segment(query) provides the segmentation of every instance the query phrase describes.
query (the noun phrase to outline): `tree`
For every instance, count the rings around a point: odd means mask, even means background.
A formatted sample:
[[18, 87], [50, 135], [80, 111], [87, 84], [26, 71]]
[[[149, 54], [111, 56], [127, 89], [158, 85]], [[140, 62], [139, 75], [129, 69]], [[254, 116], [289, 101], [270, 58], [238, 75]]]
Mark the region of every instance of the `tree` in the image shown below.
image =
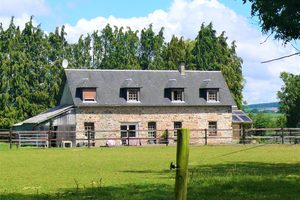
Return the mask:
[[276, 124], [276, 127], [286, 127], [287, 120], [285, 115], [281, 115], [276, 119], [276, 123], [275, 121]]
[[251, 16], [258, 16], [261, 27], [263, 33], [268, 33], [275, 34], [275, 39], [281, 39], [286, 42], [288, 42], [292, 40], [296, 40], [300, 39], [300, 0], [288, 0], [284, 1], [280, 0], [243, 0], [244, 3], [249, 2], [251, 3]]
[[162, 66], [166, 69], [174, 70], [178, 69], [178, 66], [179, 62], [184, 61], [186, 60], [185, 44], [185, 43], [182, 37], [179, 39], [175, 36], [173, 35], [170, 42], [166, 44], [166, 45], [163, 51], [164, 66]]
[[[258, 113], [256, 114], [250, 113], [249, 116], [252, 119], [253, 123], [253, 127], [256, 128], [273, 128], [275, 125], [272, 120], [270, 116], [269, 116], [265, 113]], [[253, 134], [262, 136], [266, 134], [266, 131], [264, 130], [259, 130], [261, 131], [257, 131]]]
[[192, 51], [192, 52], [194, 56], [194, 62], [198, 70], [219, 70], [221, 69], [219, 59], [218, 43], [218, 39], [216, 35], [216, 31], [213, 28], [213, 26], [211, 22], [210, 24], [206, 26], [202, 24], [197, 36], [195, 40], [195, 45]]
[[280, 77], [283, 81], [284, 85], [282, 86], [281, 91], [278, 91], [277, 95], [280, 101], [280, 108], [279, 106], [280, 111], [286, 115], [286, 123], [287, 127], [300, 127], [300, 75], [294, 75], [290, 73], [283, 72]]
[[227, 42], [227, 37], [225, 37], [225, 32], [221, 33], [222, 34], [216, 37], [216, 32], [213, 28], [212, 22], [210, 24], [206, 26], [202, 24], [199, 32], [195, 40], [194, 46], [192, 50], [192, 57], [194, 66], [199, 70], [219, 70], [221, 71], [237, 105], [241, 110], [242, 104], [242, 98], [243, 82], [244, 80], [242, 74], [242, 59], [236, 55], [236, 46], [234, 41], [229, 48]]
[[39, 26], [34, 26], [31, 19], [25, 24], [25, 28], [21, 31], [19, 27], [15, 27], [13, 17], [7, 30], [0, 29], [0, 90], [0, 128], [8, 128], [13, 124], [35, 115], [47, 109], [56, 105], [63, 85], [62, 82], [63, 72], [61, 62], [65, 54], [65, 50], [68, 45], [64, 39], [64, 30], [58, 31], [47, 36]]
[[162, 27], [157, 35], [156, 35], [152, 28], [152, 27], [151, 23], [147, 29], [144, 28], [141, 32], [140, 40], [139, 57], [139, 62], [142, 70], [151, 69], [161, 69], [164, 64], [162, 56], [163, 45], [164, 45], [163, 29]]

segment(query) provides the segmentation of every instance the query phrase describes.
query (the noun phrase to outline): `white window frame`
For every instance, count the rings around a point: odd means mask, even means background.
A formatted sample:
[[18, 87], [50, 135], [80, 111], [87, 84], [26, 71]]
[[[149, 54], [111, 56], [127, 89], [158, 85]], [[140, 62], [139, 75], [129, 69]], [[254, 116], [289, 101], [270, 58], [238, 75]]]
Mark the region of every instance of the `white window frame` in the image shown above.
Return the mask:
[[[126, 129], [126, 137], [121, 137], [123, 138], [127, 138], [128, 136], [128, 131], [130, 131], [129, 128], [129, 126], [135, 126], [135, 136], [132, 138], [137, 137], [139, 136], [138, 129], [138, 123], [134, 123], [136, 122], [132, 123], [121, 123], [120, 126], [120, 130], [121, 128], [121, 126], [127, 126]], [[121, 132], [120, 133], [123, 131], [121, 129]], [[124, 131], [125, 133], [125, 130]]]
[[[178, 103], [184, 102], [184, 89], [172, 89], [171, 94], [171, 101], [177, 103]], [[178, 94], [181, 93], [181, 98], [182, 99], [178, 100]], [[175, 99], [175, 92], [177, 92], [177, 96], [175, 101]]]
[[[207, 102], [214, 103], [218, 103], [219, 101], [219, 91], [217, 90], [207, 90]], [[216, 99], [214, 100], [209, 99], [210, 93], [216, 94], [215, 95]]]
[[156, 128], [157, 130], [157, 123], [155, 121], [152, 121], [148, 122], [148, 139], [149, 137], [148, 143], [151, 144], [156, 143], [157, 132]]
[[[87, 139], [90, 137], [90, 141], [92, 141], [91, 146], [95, 146], [95, 123], [93, 122], [84, 122], [84, 127], [85, 131], [84, 135], [86, 140]], [[86, 141], [83, 142], [86, 143]]]
[[[139, 128], [138, 123], [132, 122], [129, 123], [125, 122], [126, 123], [121, 123], [120, 126], [120, 134], [122, 146], [123, 145], [136, 145], [139, 141], [137, 140], [132, 139], [130, 143], [129, 141], [129, 144], [128, 143], [127, 138], [138, 138], [139, 136], [139, 130], [138, 132]], [[130, 131], [129, 126], [135, 126], [135, 136], [133, 137], [128, 135], [129, 131]], [[126, 126], [126, 130], [122, 130], [122, 126]], [[122, 134], [125, 134], [123, 137]]]
[[[136, 88], [137, 89], [127, 89], [127, 102], [139, 103], [140, 101], [140, 89]], [[137, 94], [134, 95], [136, 95], [136, 99], [130, 99], [130, 93], [132, 92]]]
[[[97, 89], [91, 88], [85, 88], [83, 89], [82, 90], [82, 95], [83, 103], [97, 103], [96, 99], [97, 97]], [[85, 96], [85, 92], [88, 92], [85, 90], [94, 90], [95, 92], [95, 98], [93, 99], [86, 99]]]
[[[177, 130], [181, 128], [182, 128], [182, 121], [174, 121], [174, 137], [177, 137]], [[176, 126], [180, 124], [180, 127], [176, 127]]]
[[[217, 121], [209, 121], [208, 124], [208, 132], [209, 136], [217, 136], [218, 134], [218, 130], [217, 132], [218, 125]], [[213, 123], [215, 124], [210, 124]]]

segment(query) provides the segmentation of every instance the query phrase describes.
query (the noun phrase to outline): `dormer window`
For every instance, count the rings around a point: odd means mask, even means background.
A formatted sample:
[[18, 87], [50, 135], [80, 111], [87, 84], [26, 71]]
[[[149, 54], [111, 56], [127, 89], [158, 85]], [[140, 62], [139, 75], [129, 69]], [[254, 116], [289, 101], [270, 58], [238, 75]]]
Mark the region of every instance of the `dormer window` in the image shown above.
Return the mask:
[[219, 102], [219, 95], [218, 90], [207, 90], [207, 101], [210, 102]]
[[184, 90], [182, 89], [172, 89], [171, 96], [172, 103], [173, 102], [183, 102], [184, 100]]
[[96, 88], [84, 88], [82, 91], [83, 102], [96, 102]]
[[133, 88], [135, 89], [127, 89], [127, 102], [140, 102], [140, 96], [139, 92], [140, 92], [138, 88]]

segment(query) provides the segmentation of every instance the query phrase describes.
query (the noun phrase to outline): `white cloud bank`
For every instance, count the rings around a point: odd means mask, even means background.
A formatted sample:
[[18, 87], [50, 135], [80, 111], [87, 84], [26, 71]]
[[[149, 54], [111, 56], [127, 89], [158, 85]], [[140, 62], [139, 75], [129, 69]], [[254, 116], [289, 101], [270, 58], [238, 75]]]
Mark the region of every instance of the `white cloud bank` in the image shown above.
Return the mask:
[[[19, 0], [1, 0], [0, 11], [0, 21], [2, 24], [3, 28], [7, 28], [9, 26], [12, 16], [14, 17], [14, 24], [18, 26], [22, 29], [25, 27], [25, 23], [28, 22], [31, 16], [46, 16], [50, 14], [51, 12], [50, 8], [47, 6], [44, 0], [25, 0], [27, 1]], [[33, 22], [33, 24], [36, 25], [38, 24], [34, 17]]]
[[[246, 82], [244, 92], [244, 99], [249, 103], [267, 102], [276, 101], [276, 93], [280, 88], [282, 83], [279, 77], [280, 72], [285, 71], [295, 73], [299, 73], [300, 69], [299, 57], [293, 57], [279, 61], [266, 64], [262, 64], [259, 62], [289, 54], [295, 52], [291, 46], [283, 47], [280, 42], [269, 39], [264, 44], [259, 44], [267, 38], [258, 30], [249, 23], [246, 18], [237, 14], [230, 8], [226, 7], [216, 0], [196, 0], [192, 1], [186, 0], [175, 0], [168, 11], [157, 10], [144, 17], [122, 18], [117, 18], [113, 16], [106, 18], [100, 16], [90, 20], [80, 19], [74, 26], [66, 24], [67, 39], [71, 42], [76, 42], [80, 35], [92, 32], [104, 28], [107, 24], [126, 27], [128, 26], [133, 29], [140, 30], [150, 24], [153, 25], [154, 30], [158, 31], [162, 27], [166, 28], [164, 32], [166, 40], [169, 40], [173, 34], [179, 36], [186, 38], [194, 39], [196, 36], [202, 23], [208, 24], [212, 22], [219, 35], [222, 31], [226, 31], [226, 36], [231, 40], [235, 40], [237, 45], [237, 53], [244, 61], [243, 68], [243, 72]], [[43, 0], [30, 0], [29, 3], [39, 6], [44, 13], [50, 12]], [[27, 7], [21, 6], [22, 15], [16, 18], [21, 21], [27, 17], [31, 10]], [[29, 9], [28, 13], [22, 11]], [[4, 19], [0, 15], [0, 20]], [[0, 7], [0, 14], [2, 12]]]

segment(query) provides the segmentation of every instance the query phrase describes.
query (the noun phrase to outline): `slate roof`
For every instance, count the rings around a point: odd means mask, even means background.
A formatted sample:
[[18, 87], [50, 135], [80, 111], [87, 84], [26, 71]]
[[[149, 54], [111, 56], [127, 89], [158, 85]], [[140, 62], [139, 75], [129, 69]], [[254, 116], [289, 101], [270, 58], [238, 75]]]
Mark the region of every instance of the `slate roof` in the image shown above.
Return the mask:
[[[66, 69], [65, 72], [73, 100], [75, 106], [234, 106], [235, 103], [220, 71], [194, 71], [186, 70], [185, 75], [181, 75], [179, 71], [171, 70], [99, 70], [77, 69]], [[84, 80], [91, 86], [96, 87], [97, 95], [95, 103], [83, 103], [81, 98], [77, 97], [76, 93], [76, 89], [82, 86], [81, 81]], [[121, 91], [120, 89], [125, 87], [136, 87], [140, 88], [140, 103], [129, 103], [120, 95]], [[213, 88], [219, 88], [219, 103], [208, 103], [204, 98], [200, 98], [200, 88], [207, 88], [210, 86]], [[173, 103], [164, 94], [166, 88], [184, 88], [184, 103]], [[209, 84], [203, 83], [209, 79]]]

